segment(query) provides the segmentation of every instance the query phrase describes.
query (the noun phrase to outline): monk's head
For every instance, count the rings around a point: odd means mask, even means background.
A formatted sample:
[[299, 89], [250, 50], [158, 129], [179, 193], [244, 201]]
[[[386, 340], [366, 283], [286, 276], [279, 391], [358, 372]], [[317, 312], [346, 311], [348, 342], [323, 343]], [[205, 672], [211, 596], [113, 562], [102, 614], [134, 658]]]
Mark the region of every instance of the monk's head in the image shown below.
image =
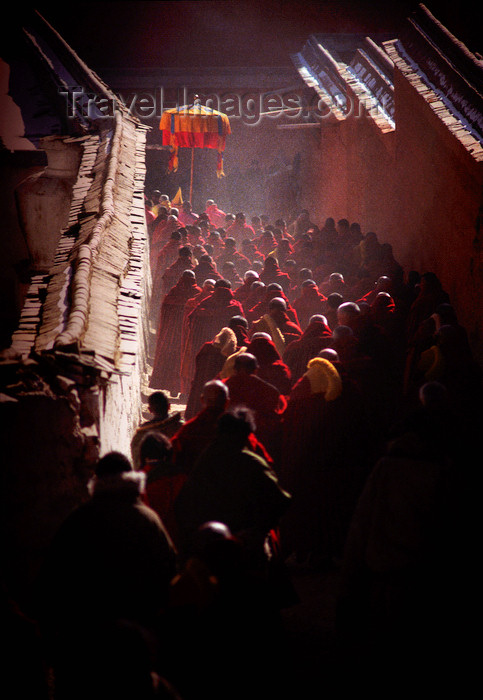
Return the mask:
[[280, 297], [274, 297], [269, 303], [268, 314], [275, 320], [280, 318], [284, 318], [287, 310], [287, 305], [284, 299]]
[[221, 410], [224, 410], [228, 402], [229, 396], [229, 391], [227, 386], [220, 380], [211, 380], [204, 385], [201, 397], [202, 404], [208, 408], [213, 408]]
[[236, 374], [253, 374], [258, 368], [258, 362], [255, 356], [249, 353], [242, 353], [235, 358], [234, 366], [234, 370]]

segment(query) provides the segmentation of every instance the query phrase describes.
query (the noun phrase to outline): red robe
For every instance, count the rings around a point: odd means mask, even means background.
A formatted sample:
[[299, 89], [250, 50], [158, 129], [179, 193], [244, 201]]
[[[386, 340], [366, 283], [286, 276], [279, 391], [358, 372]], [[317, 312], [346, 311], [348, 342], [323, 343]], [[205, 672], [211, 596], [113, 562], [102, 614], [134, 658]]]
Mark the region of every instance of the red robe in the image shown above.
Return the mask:
[[178, 219], [184, 227], [188, 226], [195, 225], [198, 220], [199, 216], [191, 212], [185, 212], [182, 208], [178, 215]]
[[155, 356], [150, 384], [153, 388], [169, 390], [173, 394], [177, 394], [180, 390], [181, 342], [183, 315], [185, 303], [201, 290], [194, 280], [182, 277], [166, 296], [162, 304], [157, 335]]
[[205, 211], [208, 216], [210, 223], [216, 227], [214, 228], [219, 228], [225, 226], [225, 221], [226, 213], [217, 207], [216, 204], [207, 206]]
[[254, 241], [260, 253], [265, 257], [269, 255], [272, 250], [276, 247], [277, 243], [275, 238], [271, 232], [264, 231], [262, 235], [255, 239]]
[[291, 281], [289, 275], [286, 273], [282, 272], [278, 265], [274, 267], [270, 266], [266, 266], [260, 273], [260, 279], [264, 284], [268, 285], [272, 283], [276, 283], [280, 285], [286, 294], [290, 291]]
[[301, 337], [302, 332], [298, 324], [291, 321], [288, 313], [281, 311], [276, 318], [272, 318], [269, 314], [265, 314], [251, 324], [250, 338], [255, 332], [265, 332], [270, 334], [281, 356], [283, 355], [286, 348], [289, 343]]
[[233, 262], [238, 273], [238, 274], [243, 276], [252, 266], [251, 261], [243, 254], [236, 250], [226, 249], [216, 259], [217, 268], [221, 270], [224, 263], [227, 262]]
[[313, 393], [308, 378], [304, 375], [293, 387], [283, 419], [283, 437], [280, 482], [293, 496], [292, 506], [282, 524], [282, 537], [288, 549], [306, 557], [310, 552], [320, 559], [330, 561], [332, 557], [340, 557], [351, 517], [371, 465], [369, 449], [370, 443], [362, 395], [353, 383], [342, 375], [342, 393], [333, 400], [327, 401], [324, 393]]
[[299, 380], [306, 371], [308, 361], [314, 357], [323, 349], [330, 346], [332, 335], [330, 328], [320, 321], [313, 321], [305, 330], [299, 339], [294, 340], [288, 344], [282, 358], [290, 369], [292, 374], [292, 380], [295, 382]]
[[275, 387], [256, 375], [243, 373], [234, 375], [224, 380], [229, 390], [229, 407], [242, 406], [249, 408], [254, 412], [256, 427], [255, 433], [257, 437], [277, 463], [281, 436], [281, 419], [286, 406], [286, 400]]
[[168, 219], [159, 223], [153, 231], [151, 237], [151, 246], [150, 244], [151, 253], [156, 256], [159, 251], [162, 247], [169, 239], [173, 231], [183, 228], [177, 218], [172, 219]]
[[203, 344], [196, 356], [194, 374], [189, 388], [189, 392], [185, 412], [185, 419], [188, 420], [194, 417], [202, 408], [201, 396], [204, 386], [207, 382], [217, 378], [226, 360], [226, 356], [222, 352], [222, 348], [212, 340]]
[[198, 285], [202, 285], [208, 279], [216, 280], [221, 279], [221, 275], [218, 270], [216, 263], [212, 259], [208, 260], [206, 259], [202, 260], [200, 259], [194, 269], [195, 274]]
[[325, 314], [326, 304], [326, 297], [318, 291], [316, 285], [303, 287], [300, 294], [293, 302], [293, 307], [297, 313], [298, 319], [302, 330], [306, 329], [310, 319], [313, 315], [320, 314]]
[[262, 337], [253, 339], [247, 346], [246, 352], [252, 354], [257, 358], [259, 366], [256, 372], [256, 375], [275, 387], [283, 396], [287, 396], [290, 392], [292, 385], [292, 379], [290, 369], [282, 360], [273, 341]]
[[227, 237], [234, 238], [238, 245], [240, 245], [244, 239], [251, 239], [255, 238], [255, 232], [252, 226], [245, 223], [241, 223], [235, 220], [226, 230]]
[[173, 264], [177, 259], [180, 246], [180, 240], [170, 239], [163, 246], [159, 251], [157, 258], [151, 260], [152, 272], [154, 277], [160, 276], [161, 278], [167, 268]]
[[180, 371], [181, 393], [183, 394], [187, 394], [189, 390], [192, 378], [191, 376], [186, 376], [183, 372], [183, 360], [187, 347], [189, 326], [188, 321], [189, 314], [205, 299], [213, 292], [213, 286], [206, 288], [202, 287], [201, 291], [187, 301], [184, 307], [183, 316], [181, 336], [181, 347], [180, 351], [181, 363]]
[[165, 471], [157, 473], [158, 469], [155, 467], [151, 469], [145, 467], [143, 470], [147, 476], [144, 502], [157, 513], [171, 538], [175, 546], [179, 546], [179, 539], [178, 528], [174, 510], [174, 505], [176, 498], [180, 492], [187, 478], [187, 474]]
[[[224, 411], [224, 409], [205, 407], [198, 412], [195, 416], [186, 422], [172, 438], [172, 442], [174, 453], [174, 462], [179, 472], [189, 474], [200, 455], [216, 437], [218, 420]], [[262, 443], [258, 439], [252, 432], [249, 437], [250, 449], [271, 464], [272, 459]]]
[[195, 266], [191, 258], [187, 257], [183, 257], [179, 256], [161, 275], [160, 297], [162, 300], [166, 293], [167, 293], [176, 285], [184, 271], [189, 269], [194, 271]]
[[231, 289], [224, 287], [215, 287], [214, 291], [199, 304], [189, 315], [187, 321], [187, 339], [181, 366], [181, 372], [184, 377], [194, 377], [196, 355], [205, 342], [211, 341], [223, 327], [228, 326], [231, 317], [239, 315], [244, 316], [243, 308], [239, 302], [234, 299]]
[[251, 286], [254, 280], [255, 279], [251, 278], [247, 280], [244, 280], [242, 284], [233, 292], [234, 298], [238, 301], [243, 305], [249, 297], [251, 289]]
[[287, 307], [286, 311], [287, 315], [292, 322], [299, 325], [298, 318], [296, 312], [290, 303], [284, 292], [279, 290], [266, 290], [263, 298], [247, 311], [246, 317], [250, 324], [252, 323], [268, 312], [269, 308], [269, 302], [274, 298], [282, 298], [286, 303]]

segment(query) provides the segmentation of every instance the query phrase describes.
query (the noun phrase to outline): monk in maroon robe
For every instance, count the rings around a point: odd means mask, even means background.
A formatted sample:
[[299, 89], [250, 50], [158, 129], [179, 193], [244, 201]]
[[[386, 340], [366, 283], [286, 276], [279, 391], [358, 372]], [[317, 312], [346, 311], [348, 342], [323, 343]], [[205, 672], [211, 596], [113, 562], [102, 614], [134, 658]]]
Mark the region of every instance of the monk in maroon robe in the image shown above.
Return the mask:
[[377, 280], [372, 289], [371, 289], [358, 299], [357, 298], [356, 303], [360, 303], [365, 302], [371, 305], [377, 296], [379, 292], [385, 292], [390, 294], [393, 290], [393, 284], [391, 279], [387, 276], [380, 276]]
[[280, 284], [285, 294], [289, 293], [291, 282], [290, 278], [287, 273], [282, 272], [275, 257], [269, 255], [265, 258], [263, 270], [260, 273], [260, 279], [267, 285], [274, 283]]
[[294, 383], [300, 379], [306, 370], [309, 360], [316, 356], [323, 348], [331, 346], [332, 333], [326, 322], [325, 316], [319, 315], [315, 315], [310, 320], [305, 330], [299, 339], [294, 340], [287, 345], [282, 358], [290, 369]]
[[214, 227], [218, 228], [224, 226], [225, 222], [226, 213], [220, 209], [214, 201], [210, 199], [207, 201], [205, 211], [208, 217], [210, 222]]
[[257, 437], [277, 464], [281, 438], [281, 423], [282, 415], [286, 407], [286, 400], [278, 389], [256, 375], [256, 371], [258, 367], [258, 362], [254, 355], [247, 353], [241, 353], [235, 359], [233, 375], [224, 380], [229, 392], [229, 399], [228, 408], [239, 406], [245, 406], [254, 412], [256, 427], [255, 433]]
[[253, 308], [260, 302], [262, 301], [265, 295], [266, 291], [266, 285], [258, 279], [252, 280], [252, 282], [248, 293], [246, 299], [242, 301], [244, 312], [248, 321], [250, 310]]
[[251, 239], [255, 238], [255, 232], [252, 226], [246, 223], [246, 217], [242, 212], [236, 214], [235, 219], [231, 225], [226, 230], [228, 236], [234, 238], [239, 246], [243, 240], [247, 238]]
[[186, 376], [183, 372], [183, 365], [182, 360], [185, 354], [187, 345], [189, 328], [188, 321], [189, 314], [205, 299], [212, 294], [216, 280], [214, 279], [206, 279], [201, 287], [201, 291], [187, 301], [184, 308], [181, 335], [181, 347], [180, 352], [181, 362], [180, 373], [181, 391], [182, 395], [187, 395], [191, 384], [192, 378], [191, 376]]
[[[174, 452], [174, 461], [178, 470], [182, 473], [189, 474], [202, 452], [216, 437], [218, 420], [228, 407], [229, 391], [225, 383], [215, 379], [206, 383], [202, 390], [200, 410], [191, 418], [185, 422], [171, 440]], [[271, 465], [273, 461], [267, 450], [254, 433], [249, 436], [250, 449], [263, 458]]]
[[181, 371], [185, 377], [194, 377], [195, 359], [197, 354], [205, 342], [210, 341], [223, 327], [228, 326], [231, 318], [238, 315], [244, 316], [243, 308], [240, 303], [233, 298], [230, 282], [222, 279], [215, 282], [213, 293], [203, 300], [188, 316], [188, 326], [186, 347], [182, 360]]
[[259, 279], [259, 276], [257, 272], [253, 270], [249, 270], [244, 274], [242, 284], [238, 286], [234, 293], [234, 298], [238, 301], [243, 305], [245, 301], [249, 298], [251, 287], [254, 281]]
[[288, 396], [292, 387], [292, 381], [291, 372], [288, 366], [283, 361], [270, 336], [264, 333], [255, 333], [247, 346], [246, 351], [256, 357], [258, 362], [258, 367], [256, 375], [275, 387], [283, 396]]
[[[164, 297], [178, 281], [182, 273], [186, 270], [194, 270], [195, 264], [193, 258], [192, 250], [190, 246], [181, 246], [178, 251], [178, 255], [175, 261], [161, 273], [161, 282], [159, 286], [159, 301], [161, 302]], [[156, 300], [152, 300], [152, 306], [153, 306]]]
[[247, 270], [251, 268], [252, 264], [250, 260], [242, 253], [237, 250], [236, 245], [236, 241], [230, 237], [225, 238], [225, 245], [224, 250], [220, 253], [216, 259], [216, 263], [219, 269], [227, 262], [233, 262], [239, 275], [243, 276]]
[[179, 228], [171, 233], [170, 237], [166, 243], [161, 247], [157, 256], [151, 256], [151, 265], [152, 273], [154, 280], [157, 276], [161, 277], [164, 272], [170, 265], [174, 263], [178, 256], [180, 246], [182, 237]]
[[357, 388], [333, 362], [317, 356], [309, 362], [306, 372], [293, 388], [283, 418], [283, 440], [280, 478], [282, 485], [293, 494], [293, 506], [282, 524], [282, 541], [299, 559], [317, 566], [333, 565], [333, 557], [340, 557], [351, 517], [369, 469], [369, 440], [362, 395]]
[[162, 247], [169, 239], [172, 232], [183, 227], [175, 215], [168, 215], [165, 221], [161, 221], [154, 229], [152, 233], [150, 247], [152, 254], [156, 255]]
[[282, 357], [288, 344], [294, 340], [301, 337], [302, 332], [298, 324], [292, 321], [289, 316], [287, 310], [287, 303], [283, 298], [275, 297], [269, 303], [268, 308], [268, 312], [255, 321], [251, 322], [251, 335], [257, 332], [264, 332], [270, 335], [281, 357]]
[[150, 387], [167, 390], [173, 395], [178, 395], [180, 388], [181, 340], [184, 306], [188, 300], [202, 290], [197, 284], [193, 270], [185, 270], [177, 283], [166, 296], [162, 304], [157, 334], [155, 357], [153, 367], [153, 371], [150, 382]]
[[301, 292], [293, 302], [293, 307], [296, 311], [300, 326], [302, 330], [306, 329], [311, 317], [318, 314], [324, 314], [326, 307], [326, 296], [320, 293], [314, 280], [308, 279], [301, 284]]
[[234, 353], [237, 348], [237, 339], [233, 330], [225, 326], [211, 341], [205, 342], [195, 357], [195, 369], [190, 388], [185, 411], [185, 419], [188, 420], [194, 417], [202, 408], [202, 395], [204, 386], [210, 381], [218, 377], [228, 356]]
[[258, 237], [253, 240], [259, 251], [264, 257], [264, 259], [273, 251], [277, 244], [276, 239], [271, 230], [267, 229], [262, 232]]
[[222, 278], [222, 275], [219, 273], [218, 268], [211, 256], [205, 253], [199, 259], [194, 269], [195, 274], [198, 284], [202, 285], [206, 279], [210, 279], [217, 280]]
[[[299, 325], [297, 314], [280, 285], [276, 283], [272, 283], [265, 286], [265, 291], [263, 297], [254, 305], [248, 308], [247, 315], [246, 314], [247, 320], [251, 323], [257, 320], [269, 311], [270, 302], [275, 298], [281, 298], [285, 301], [286, 307], [286, 312], [290, 320], [295, 324]], [[245, 304], [248, 307], [248, 303]]]

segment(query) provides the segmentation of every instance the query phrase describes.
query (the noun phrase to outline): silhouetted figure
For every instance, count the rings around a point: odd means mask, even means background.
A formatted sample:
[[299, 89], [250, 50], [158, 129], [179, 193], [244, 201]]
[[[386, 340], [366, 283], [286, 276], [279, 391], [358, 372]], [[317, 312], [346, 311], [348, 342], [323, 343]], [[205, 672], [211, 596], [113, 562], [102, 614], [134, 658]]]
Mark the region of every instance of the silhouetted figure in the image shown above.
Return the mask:
[[190, 420], [202, 409], [201, 400], [203, 389], [206, 383], [218, 377], [228, 357], [236, 351], [237, 347], [237, 339], [235, 333], [231, 328], [226, 327], [221, 329], [213, 339], [203, 344], [196, 356], [195, 363], [194, 373], [187, 401], [185, 412], [185, 416], [186, 420]]
[[155, 391], [148, 396], [148, 407], [152, 417], [148, 420], [142, 422], [135, 432], [131, 441], [131, 455], [134, 468], [138, 469], [140, 465], [139, 451], [141, 441], [147, 433], [153, 431], [161, 433], [170, 438], [177, 432], [183, 423], [182, 415], [180, 411], [170, 412], [170, 400], [166, 393], [162, 391]]
[[109, 634], [121, 620], [152, 630], [159, 616], [166, 607], [170, 582], [176, 572], [174, 546], [157, 514], [142, 502], [144, 475], [133, 471], [129, 460], [121, 453], [111, 452], [100, 459], [90, 485], [90, 498], [71, 513], [61, 525], [52, 542], [39, 583], [40, 617], [50, 652], [56, 680], [56, 698], [70, 700], [86, 697], [87, 685], [95, 692], [95, 671], [91, 664], [101, 661], [92, 657], [91, 644], [103, 634]]
[[455, 666], [463, 639], [461, 635], [461, 604], [466, 611], [467, 600], [463, 602], [467, 562], [458, 552], [466, 547], [469, 535], [463, 511], [467, 508], [458, 447], [459, 442], [467, 437], [453, 409], [445, 388], [437, 383], [428, 383], [421, 388], [419, 408], [407, 416], [395, 427], [385, 453], [378, 461], [367, 480], [352, 521], [345, 548], [338, 616], [339, 629], [349, 661], [359, 670], [365, 668], [367, 682], [378, 666], [382, 685], [399, 673], [409, 682], [435, 682], [445, 664], [449, 664], [448, 671]]
[[198, 528], [207, 521], [214, 520], [224, 523], [247, 549], [253, 567], [263, 569], [266, 556], [264, 546], [270, 531], [278, 526], [280, 518], [290, 504], [290, 497], [279, 485], [275, 474], [266, 461], [250, 450], [249, 437], [256, 430], [249, 409], [236, 409], [223, 414], [218, 421], [216, 437], [201, 455], [177, 499], [175, 509], [183, 544], [181, 548], [183, 555], [188, 556], [193, 550], [195, 536]]

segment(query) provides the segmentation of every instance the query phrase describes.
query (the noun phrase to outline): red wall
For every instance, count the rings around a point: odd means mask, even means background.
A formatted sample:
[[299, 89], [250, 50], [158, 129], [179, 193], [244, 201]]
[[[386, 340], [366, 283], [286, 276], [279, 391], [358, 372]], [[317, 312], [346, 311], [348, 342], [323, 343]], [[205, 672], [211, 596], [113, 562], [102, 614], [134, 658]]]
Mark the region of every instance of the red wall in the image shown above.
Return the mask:
[[483, 258], [477, 248], [483, 243], [483, 235], [477, 219], [483, 202], [483, 162], [478, 163], [434, 113], [428, 104], [411, 86], [400, 72], [396, 70], [395, 82], [397, 132], [395, 166], [397, 205], [395, 212], [395, 224], [391, 237], [395, 255], [407, 269], [430, 270], [437, 274], [455, 306], [461, 321], [466, 327], [478, 354], [482, 354], [483, 326]]
[[359, 114], [357, 110], [343, 121], [338, 121], [334, 118], [321, 121], [319, 164], [317, 170], [317, 185], [313, 191], [309, 207], [318, 221], [322, 221], [330, 215], [335, 219], [346, 218], [351, 222], [358, 222], [364, 232], [372, 230], [377, 232], [383, 242], [387, 240], [393, 221], [394, 198], [392, 193], [394, 164], [394, 132], [384, 133], [379, 129], [369, 115], [363, 111]]

